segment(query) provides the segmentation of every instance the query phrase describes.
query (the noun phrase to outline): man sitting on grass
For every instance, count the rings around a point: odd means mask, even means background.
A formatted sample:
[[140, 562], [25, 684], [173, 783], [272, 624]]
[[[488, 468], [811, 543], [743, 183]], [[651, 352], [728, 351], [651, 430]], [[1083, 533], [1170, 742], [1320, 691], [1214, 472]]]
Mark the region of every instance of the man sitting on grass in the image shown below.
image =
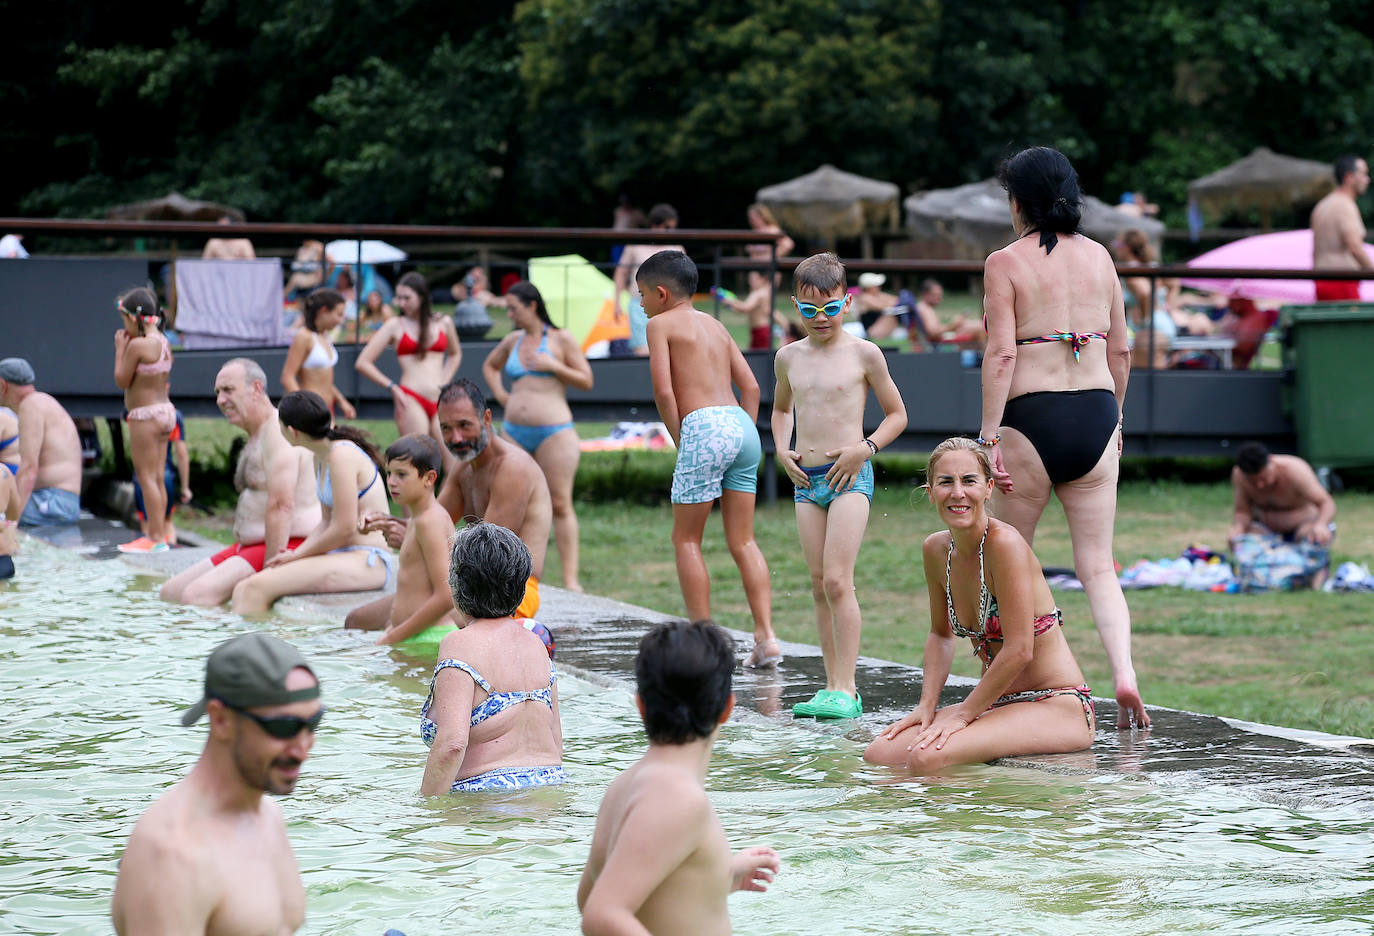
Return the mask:
[[[1229, 536], [1233, 549], [1236, 539], [1245, 535], [1276, 536], [1286, 542], [1309, 543], [1329, 550], [1335, 531], [1335, 504], [1310, 465], [1300, 457], [1288, 455], [1273, 455], [1260, 442], [1248, 442], [1239, 450], [1231, 478], [1234, 494], [1233, 520]], [[1319, 588], [1324, 581], [1328, 570], [1323, 569], [1312, 577], [1312, 588]]]

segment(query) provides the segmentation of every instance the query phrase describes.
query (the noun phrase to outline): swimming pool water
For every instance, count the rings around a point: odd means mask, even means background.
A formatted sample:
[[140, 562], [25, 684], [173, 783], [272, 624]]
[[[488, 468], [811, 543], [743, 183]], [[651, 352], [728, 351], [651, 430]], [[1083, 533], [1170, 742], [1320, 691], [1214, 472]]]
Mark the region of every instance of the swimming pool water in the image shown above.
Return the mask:
[[[31, 541], [25, 546], [18, 581], [0, 588], [0, 818], [0, 930], [28, 934], [110, 933], [108, 906], [120, 852], [134, 821], [160, 792], [184, 775], [202, 747], [205, 727], [180, 728], [178, 714], [198, 696], [207, 652], [231, 634], [264, 628], [298, 644], [317, 668], [329, 711], [295, 794], [281, 801], [309, 895], [306, 933], [378, 935], [390, 926], [415, 936], [461, 932], [576, 933], [575, 891], [603, 789], [644, 747], [629, 693], [567, 676], [560, 683], [569, 786], [527, 793], [461, 796], [426, 802], [416, 795], [426, 755], [416, 727], [432, 661], [386, 654], [333, 622], [270, 617], [254, 624], [225, 612], [167, 606], [156, 599], [157, 581], [116, 562], [98, 562]], [[1092, 933], [1368, 933], [1374, 924], [1374, 808], [1279, 807], [1222, 789], [1161, 787], [1118, 773], [1066, 777], [1015, 767], [974, 767], [937, 781], [893, 784], [889, 774], [862, 765], [860, 744], [745, 712], [726, 726], [707, 783], [733, 847], [769, 843], [782, 854], [783, 869], [769, 893], [731, 896], [735, 930], [743, 934]]]

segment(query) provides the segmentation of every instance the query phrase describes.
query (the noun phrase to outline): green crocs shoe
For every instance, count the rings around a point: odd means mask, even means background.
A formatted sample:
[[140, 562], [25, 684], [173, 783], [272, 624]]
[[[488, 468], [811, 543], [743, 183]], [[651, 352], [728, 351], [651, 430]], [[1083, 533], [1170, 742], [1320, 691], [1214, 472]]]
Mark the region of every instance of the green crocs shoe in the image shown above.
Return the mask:
[[794, 715], [813, 717], [820, 719], [837, 719], [858, 718], [862, 713], [862, 703], [861, 696], [850, 697], [847, 693], [834, 690], [821, 690], [809, 701], [794, 705], [793, 709]]
[[833, 691], [823, 689], [816, 692], [810, 700], [794, 704], [793, 709], [794, 716], [815, 717], [831, 695]]

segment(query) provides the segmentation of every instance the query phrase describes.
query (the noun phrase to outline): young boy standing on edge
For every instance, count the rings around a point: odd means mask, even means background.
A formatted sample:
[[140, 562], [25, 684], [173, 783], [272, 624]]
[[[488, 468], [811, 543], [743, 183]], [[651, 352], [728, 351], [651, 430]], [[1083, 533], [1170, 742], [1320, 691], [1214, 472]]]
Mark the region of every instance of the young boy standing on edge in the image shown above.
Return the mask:
[[395, 594], [384, 599], [392, 602], [384, 633], [376, 643], [390, 645], [415, 636], [436, 625], [453, 625], [449, 615], [454, 609], [448, 581], [449, 561], [448, 543], [453, 533], [453, 523], [448, 513], [436, 500], [434, 491], [442, 464], [442, 451], [439, 443], [427, 434], [416, 433], [401, 437], [386, 449], [387, 486], [392, 499], [406, 509], [410, 517], [400, 549]]
[[732, 855], [719, 820], [703, 786], [715, 738], [732, 711], [733, 640], [720, 628], [706, 620], [658, 625], [641, 639], [635, 667], [638, 706], [650, 745], [645, 755], [610, 784], [602, 801], [590, 853], [576, 894], [584, 935], [650, 933], [656, 936], [716, 936], [732, 932], [726, 897], [736, 890], [764, 891], [780, 867], [779, 857], [771, 847], [750, 847]]
[[[699, 621], [710, 617], [710, 579], [701, 551], [704, 528], [715, 500], [720, 497], [727, 546], [740, 572], [753, 620], [755, 644], [744, 665], [752, 667], [776, 666], [783, 657], [771, 624], [771, 585], [767, 563], [753, 536], [757, 471], [763, 454], [756, 426], [760, 397], [759, 386], [732, 337], [719, 321], [691, 306], [697, 280], [697, 266], [680, 250], [665, 250], [652, 255], [639, 266], [636, 277], [647, 316], [651, 373], [657, 410], [678, 448], [671, 491], [675, 560], [688, 618]], [[740, 389], [740, 401], [735, 399], [732, 383]]]
[[[793, 705], [794, 714], [819, 718], [854, 718], [862, 714], [862, 701], [854, 682], [862, 623], [854, 585], [854, 571], [875, 487], [870, 457], [898, 437], [907, 425], [905, 407], [879, 347], [871, 342], [854, 337], [840, 327], [853, 298], [847, 295], [845, 269], [833, 253], [821, 253], [803, 260], [794, 271], [794, 300], [808, 337], [781, 348], [775, 357], [776, 381], [771, 426], [783, 466], [793, 482], [797, 529], [810, 575], [827, 685], [808, 701]], [[883, 421], [870, 436], [864, 437], [863, 416], [870, 387], [885, 413]], [[796, 448], [785, 451], [796, 427]]]

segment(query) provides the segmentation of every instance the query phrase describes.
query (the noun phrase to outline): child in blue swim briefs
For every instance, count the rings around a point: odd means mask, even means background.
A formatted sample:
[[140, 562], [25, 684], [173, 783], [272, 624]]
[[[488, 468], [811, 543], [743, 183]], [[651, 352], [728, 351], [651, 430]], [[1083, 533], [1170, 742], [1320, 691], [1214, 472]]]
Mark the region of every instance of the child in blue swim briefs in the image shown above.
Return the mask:
[[[850, 335], [840, 327], [853, 299], [847, 294], [845, 269], [833, 253], [820, 253], [805, 260], [795, 268], [793, 301], [803, 321], [807, 337], [781, 348], [775, 358], [776, 383], [771, 426], [782, 464], [795, 485], [796, 519], [801, 545], [809, 570], [827, 686], [793, 708], [794, 714], [820, 718], [854, 718], [862, 713], [862, 701], [855, 683], [861, 620], [854, 584], [854, 570], [874, 490], [871, 456], [900, 435], [907, 423], [904, 405], [881, 350], [873, 343]], [[865, 437], [863, 416], [870, 387], [884, 411], [884, 419], [872, 433]], [[796, 448], [789, 448], [795, 427]]]
[[[781, 650], [771, 625], [771, 588], [768, 566], [754, 538], [753, 517], [761, 446], [756, 426], [760, 397], [758, 384], [730, 334], [718, 320], [694, 309], [691, 303], [698, 279], [696, 265], [680, 250], [662, 250], [645, 259], [635, 275], [649, 322], [647, 332], [655, 399], [661, 418], [679, 448], [671, 490], [674, 522], [672, 535], [677, 569], [688, 616], [696, 621], [710, 617], [710, 581], [701, 550], [704, 527], [715, 500], [720, 498], [727, 544], [741, 575], [754, 623], [754, 645], [746, 661], [746, 666], [773, 666], [781, 661]], [[732, 386], [740, 388], [737, 402]]]

